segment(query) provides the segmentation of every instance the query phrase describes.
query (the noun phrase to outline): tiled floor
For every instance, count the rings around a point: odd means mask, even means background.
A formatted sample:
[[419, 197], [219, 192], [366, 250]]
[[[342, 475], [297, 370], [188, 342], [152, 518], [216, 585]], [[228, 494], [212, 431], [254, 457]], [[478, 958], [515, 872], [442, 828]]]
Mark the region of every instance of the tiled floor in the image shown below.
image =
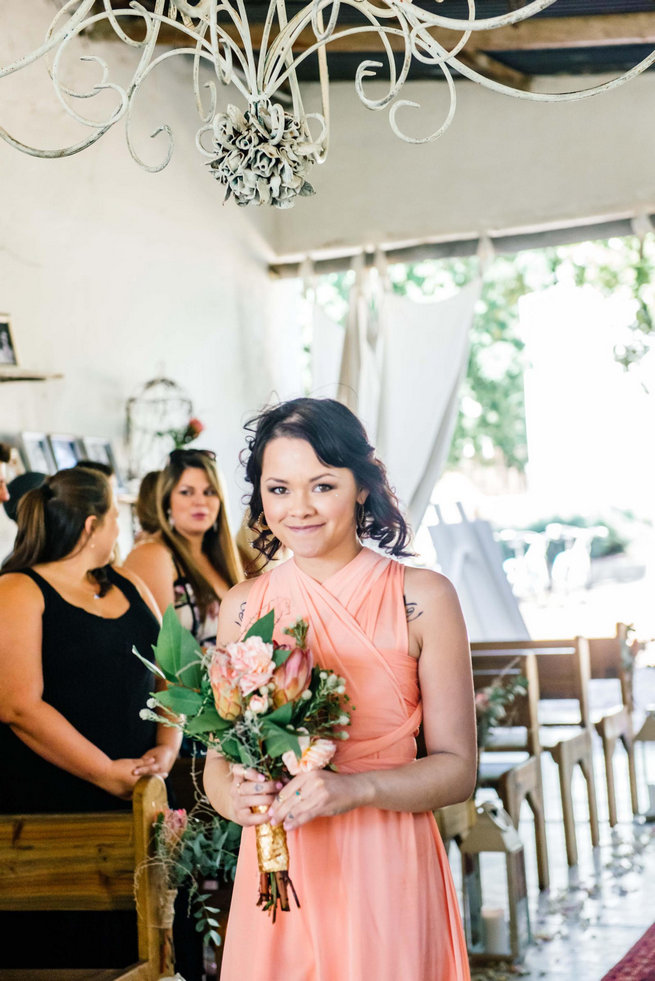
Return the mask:
[[[655, 824], [632, 820], [626, 768], [622, 752], [617, 752], [616, 773], [619, 825], [611, 832], [608, 824], [604, 774], [599, 742], [596, 747], [595, 771], [601, 842], [599, 849], [592, 850], [586, 814], [586, 789], [581, 774], [574, 784], [574, 796], [579, 862], [575, 870], [567, 868], [556, 768], [548, 756], [544, 758], [544, 779], [551, 886], [549, 892], [540, 894], [537, 887], [534, 839], [529, 808], [525, 804], [519, 833], [524, 844], [532, 929], [534, 942], [528, 949], [524, 962], [513, 969], [496, 965], [473, 969], [473, 981], [497, 981], [518, 976], [543, 981], [599, 981], [655, 921]], [[482, 873], [483, 903], [497, 907], [504, 903], [504, 856], [485, 853]], [[646, 780], [655, 784], [655, 743], [639, 745], [637, 764], [641, 808], [645, 811], [649, 804]], [[455, 847], [451, 845], [450, 860], [459, 891], [459, 856]]]

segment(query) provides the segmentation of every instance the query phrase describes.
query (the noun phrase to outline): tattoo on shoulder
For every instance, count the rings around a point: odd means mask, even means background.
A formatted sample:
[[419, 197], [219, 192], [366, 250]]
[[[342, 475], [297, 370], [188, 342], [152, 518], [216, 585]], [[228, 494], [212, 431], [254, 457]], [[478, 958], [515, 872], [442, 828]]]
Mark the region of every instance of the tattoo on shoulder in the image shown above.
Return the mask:
[[423, 610], [419, 608], [416, 602], [407, 600], [407, 598], [403, 596], [407, 622], [411, 622], [418, 619], [423, 614]]
[[240, 606], [236, 621], [234, 622], [238, 625], [242, 625], [245, 612], [246, 604], [245, 600]]

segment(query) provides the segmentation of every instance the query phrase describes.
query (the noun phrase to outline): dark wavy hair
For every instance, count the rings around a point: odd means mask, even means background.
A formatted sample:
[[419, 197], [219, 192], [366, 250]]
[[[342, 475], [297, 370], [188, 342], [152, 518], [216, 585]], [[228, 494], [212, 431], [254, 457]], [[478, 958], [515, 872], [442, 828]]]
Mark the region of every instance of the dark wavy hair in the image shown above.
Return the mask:
[[352, 472], [359, 489], [367, 489], [368, 496], [356, 519], [358, 537], [372, 539], [393, 556], [407, 556], [413, 554], [407, 549], [412, 534], [398, 506], [397, 498], [389, 485], [385, 467], [375, 454], [362, 424], [352, 412], [340, 402], [331, 399], [297, 398], [267, 409], [246, 423], [245, 430], [252, 434], [246, 437], [247, 448], [241, 453], [241, 462], [245, 465], [246, 480], [253, 488], [248, 503], [250, 512], [247, 525], [257, 533], [251, 545], [269, 559], [273, 558], [281, 546], [280, 542], [260, 520], [263, 510], [260, 485], [264, 450], [270, 441], [279, 437], [303, 439], [311, 445], [319, 460], [328, 467], [347, 468]]
[[[18, 529], [13, 552], [2, 563], [1, 573], [20, 571], [41, 563], [54, 562], [73, 554], [82, 536], [86, 519], [93, 515], [101, 523], [108, 513], [112, 503], [112, 491], [108, 479], [101, 473], [80, 467], [62, 470], [44, 480], [40, 486], [25, 493], [18, 502], [17, 517]], [[111, 587], [106, 566], [92, 571], [87, 575], [99, 585], [100, 595], [104, 595]]]

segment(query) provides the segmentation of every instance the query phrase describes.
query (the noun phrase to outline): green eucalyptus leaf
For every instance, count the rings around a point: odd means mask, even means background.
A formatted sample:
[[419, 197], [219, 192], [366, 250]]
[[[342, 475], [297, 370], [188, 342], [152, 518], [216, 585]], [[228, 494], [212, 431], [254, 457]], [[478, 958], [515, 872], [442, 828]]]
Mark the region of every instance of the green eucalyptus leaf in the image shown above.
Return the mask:
[[265, 728], [262, 724], [262, 730], [266, 751], [271, 757], [276, 758], [281, 757], [285, 752], [292, 750], [298, 757], [302, 756], [297, 736], [273, 724], [267, 724]]
[[284, 727], [290, 723], [293, 713], [293, 707], [292, 703], [288, 702], [266, 715], [262, 721], [262, 729], [271, 722]]
[[229, 762], [241, 762], [240, 751], [238, 740], [232, 736], [226, 736], [225, 738], [221, 738], [219, 733], [219, 740], [222, 754], [227, 758]]
[[180, 624], [172, 604], [167, 607], [164, 614], [156, 645], [154, 649], [157, 663], [167, 676], [172, 676], [177, 680], [181, 672], [184, 672], [183, 682], [186, 686], [199, 689], [201, 677], [201, 659], [202, 653], [193, 635]]
[[246, 634], [244, 640], [252, 636], [258, 636], [266, 643], [272, 643], [275, 621], [273, 608], [266, 614], [257, 620], [249, 629]]
[[221, 718], [213, 706], [207, 706], [201, 713], [187, 723], [184, 731], [189, 735], [197, 735], [205, 733], [221, 732], [231, 727], [231, 723]]
[[163, 680], [167, 680], [166, 676], [159, 666], [154, 662], [141, 655], [135, 645], [132, 648], [132, 653], [154, 674]]
[[164, 691], [157, 693], [157, 701], [166, 708], [175, 714], [193, 715], [202, 707], [202, 697], [199, 693], [177, 686], [172, 686]]
[[278, 667], [284, 664], [288, 659], [292, 653], [290, 648], [282, 647], [278, 647], [274, 652], [272, 658], [277, 668]]

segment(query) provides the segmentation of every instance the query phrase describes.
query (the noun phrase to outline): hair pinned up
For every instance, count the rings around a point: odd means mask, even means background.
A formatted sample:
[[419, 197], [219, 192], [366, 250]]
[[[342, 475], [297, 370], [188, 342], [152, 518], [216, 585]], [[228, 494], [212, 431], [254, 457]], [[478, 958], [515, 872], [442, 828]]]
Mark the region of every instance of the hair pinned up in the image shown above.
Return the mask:
[[350, 469], [359, 488], [368, 490], [365, 504], [357, 509], [357, 533], [359, 537], [373, 540], [393, 556], [408, 556], [411, 532], [399, 509], [397, 499], [389, 485], [385, 468], [369, 443], [363, 425], [347, 407], [332, 399], [299, 398], [285, 402], [266, 410], [246, 424], [246, 430], [253, 435], [246, 437], [247, 449], [240, 455], [246, 471], [246, 479], [253, 487], [249, 503], [250, 510], [249, 527], [258, 533], [252, 545], [268, 558], [273, 558], [281, 544], [258, 520], [263, 510], [260, 486], [263, 456], [266, 445], [276, 437], [301, 438], [310, 444], [320, 461], [327, 466]]

